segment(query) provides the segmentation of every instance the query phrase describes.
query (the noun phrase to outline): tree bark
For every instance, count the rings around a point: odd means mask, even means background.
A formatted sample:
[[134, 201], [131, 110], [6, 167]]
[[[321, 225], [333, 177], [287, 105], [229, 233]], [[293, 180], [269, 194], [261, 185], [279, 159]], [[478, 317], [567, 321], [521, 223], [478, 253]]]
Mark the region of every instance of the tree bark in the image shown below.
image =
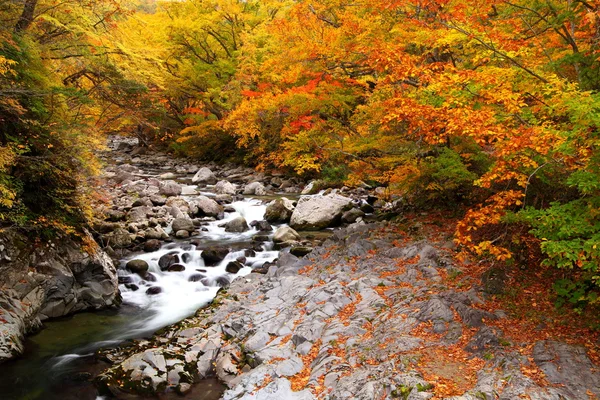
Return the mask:
[[32, 22], [33, 22], [35, 10], [38, 0], [25, 0], [23, 10], [19, 19], [15, 27], [15, 33], [19, 33], [28, 29]]

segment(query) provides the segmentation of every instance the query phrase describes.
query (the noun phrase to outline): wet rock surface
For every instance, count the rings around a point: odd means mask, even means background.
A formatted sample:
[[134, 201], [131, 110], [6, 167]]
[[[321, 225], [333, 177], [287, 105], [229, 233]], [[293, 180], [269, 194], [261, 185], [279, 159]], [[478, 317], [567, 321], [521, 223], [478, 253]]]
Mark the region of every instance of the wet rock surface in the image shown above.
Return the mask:
[[30, 238], [15, 230], [8, 229], [3, 231], [0, 237], [0, 321], [0, 362], [16, 357], [24, 351], [24, 338], [26, 334], [33, 333], [41, 328], [41, 322], [50, 318], [60, 317], [86, 310], [97, 310], [118, 305], [120, 301], [116, 269], [108, 255], [94, 244], [93, 240], [88, 236], [90, 246], [85, 251], [81, 243], [69, 237], [56, 238], [34, 247], [29, 244]]

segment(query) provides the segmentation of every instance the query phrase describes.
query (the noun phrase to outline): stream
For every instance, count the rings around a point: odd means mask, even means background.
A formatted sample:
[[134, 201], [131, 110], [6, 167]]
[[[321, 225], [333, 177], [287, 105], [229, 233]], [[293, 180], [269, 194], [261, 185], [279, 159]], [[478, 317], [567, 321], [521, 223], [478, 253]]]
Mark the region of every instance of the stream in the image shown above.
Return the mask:
[[[258, 244], [251, 239], [259, 232], [254, 228], [242, 233], [228, 233], [221, 225], [240, 216], [244, 217], [248, 222], [262, 220], [266, 207], [260, 199], [246, 198], [232, 204], [224, 219], [206, 222], [200, 234], [193, 237], [195, 245], [190, 244], [190, 240], [164, 243], [158, 251], [131, 255], [121, 261], [118, 271], [123, 304], [118, 310], [82, 313], [45, 322], [43, 330], [27, 339], [25, 355], [15, 360], [0, 365], [0, 398], [8, 400], [97, 399], [97, 392], [90, 380], [110, 365], [93, 356], [96, 350], [117, 345], [129, 340], [147, 337], [159, 329], [188, 317], [212, 301], [221, 287], [250, 273], [254, 268], [275, 260], [278, 256], [278, 251], [271, 250], [272, 242]], [[206, 380], [195, 386], [189, 397], [210, 400], [219, 398], [224, 388], [217, 380]], [[201, 255], [204, 249], [216, 246], [230, 248], [229, 254], [215, 266], [206, 266]], [[150, 272], [143, 277], [125, 270], [125, 264], [132, 259], [145, 260], [148, 264]], [[161, 270], [159, 261], [165, 254], [176, 259], [178, 271]], [[238, 259], [244, 266], [235, 273], [226, 272], [227, 264]], [[175, 394], [169, 394], [160, 398], [181, 398]], [[202, 192], [203, 195], [214, 195], [209, 192]]]

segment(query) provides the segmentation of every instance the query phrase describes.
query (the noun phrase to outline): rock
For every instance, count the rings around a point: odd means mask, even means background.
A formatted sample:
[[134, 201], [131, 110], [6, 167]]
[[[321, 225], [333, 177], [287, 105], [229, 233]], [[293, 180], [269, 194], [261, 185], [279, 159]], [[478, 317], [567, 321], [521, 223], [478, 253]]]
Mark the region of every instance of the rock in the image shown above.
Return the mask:
[[131, 209], [128, 213], [128, 220], [132, 222], [141, 223], [146, 222], [148, 218], [148, 216], [152, 214], [152, 207], [146, 206], [138, 206], [140, 207], [135, 207]]
[[280, 243], [299, 240], [300, 238], [299, 234], [293, 229], [286, 226], [284, 226], [277, 229], [273, 237], [273, 242]]
[[143, 275], [148, 271], [149, 267], [148, 263], [146, 261], [138, 259], [135, 259], [128, 262], [127, 261], [126, 268], [129, 269], [132, 273], [136, 273], [139, 275]]
[[232, 195], [232, 196], [236, 194], [236, 189], [235, 185], [234, 185], [228, 181], [224, 180], [217, 182], [214, 189], [216, 194], [227, 194]]
[[257, 242], [267, 242], [270, 240], [269, 235], [261, 234], [257, 234], [252, 237], [252, 241]]
[[360, 209], [360, 210], [366, 214], [369, 214], [374, 212], [375, 210], [372, 205], [371, 206], [368, 202], [366, 203], [361, 204]]
[[119, 225], [121, 224], [102, 221], [98, 221], [100, 222], [95, 222], [93, 226], [93, 230], [101, 234], [107, 234], [112, 232], [118, 228], [122, 226]]
[[169, 266], [167, 270], [170, 272], [178, 272], [185, 271], [185, 266], [181, 264], [173, 264]]
[[[91, 235], [86, 230], [81, 231], [84, 241], [74, 240], [70, 236], [59, 234], [55, 237], [43, 240], [39, 244], [33, 245], [30, 237], [15, 229], [5, 226], [0, 235], [0, 363], [21, 354], [24, 350], [24, 335], [36, 332], [41, 328], [41, 321], [87, 310], [98, 310], [119, 304], [118, 280], [117, 271], [109, 256], [96, 245]], [[86, 243], [86, 247], [82, 248], [82, 242]]]
[[152, 195], [150, 198], [151, 203], [156, 206], [161, 206], [166, 204], [167, 198], [164, 197], [159, 195]]
[[272, 265], [273, 266], [275, 265], [269, 262], [266, 262], [260, 266], [254, 267], [252, 270], [253, 273], [262, 274], [267, 274]]
[[172, 223], [172, 228], [174, 232], [183, 231], [191, 232], [195, 230], [195, 227], [191, 219], [187, 218], [175, 218]]
[[232, 195], [226, 194], [217, 194], [214, 199], [214, 200], [220, 204], [229, 204], [233, 202], [234, 200]]
[[206, 276], [202, 274], [199, 273], [191, 275], [188, 279], [189, 282], [199, 282], [206, 278]]
[[124, 171], [119, 171], [113, 178], [114, 181], [119, 184], [128, 181], [132, 181], [136, 178], [135, 177], [134, 175], [128, 172]]
[[249, 230], [249, 228], [246, 221], [243, 217], [240, 216], [230, 221], [226, 224], [225, 229], [226, 232], [241, 233]]
[[263, 196], [267, 194], [267, 192], [263, 184], [259, 182], [253, 182], [246, 185], [243, 192], [244, 195], [252, 195]]
[[550, 383], [563, 387], [565, 392], [560, 398], [581, 399], [593, 398], [600, 396], [600, 374], [597, 373], [597, 367], [591, 361], [587, 354], [585, 348], [555, 341], [544, 340], [536, 343], [533, 349], [533, 357], [535, 362], [540, 368]]
[[365, 213], [359, 209], [355, 208], [352, 209], [347, 211], [342, 215], [342, 222], [350, 224], [355, 222], [359, 218], [364, 217]]
[[304, 187], [304, 188], [301, 193], [303, 195], [309, 195], [318, 193], [319, 191], [325, 187], [324, 182], [319, 180], [314, 180], [310, 182]]
[[160, 240], [154, 239], [148, 239], [144, 244], [144, 251], [147, 252], [154, 252], [160, 250], [161, 246], [161, 244]]
[[190, 234], [190, 232], [186, 230], [180, 230], [175, 233], [175, 237], [179, 239], [184, 239], [189, 238]]
[[228, 278], [223, 276], [222, 276], [215, 279], [214, 284], [219, 287], [225, 287], [229, 286], [230, 282]]
[[172, 181], [168, 181], [161, 184], [159, 190], [159, 194], [163, 195], [167, 197], [178, 196], [182, 193], [182, 186], [177, 183]]
[[175, 174], [171, 172], [167, 172], [160, 175], [159, 176], [160, 179], [169, 180], [175, 179], [176, 177], [176, 175]]
[[244, 265], [237, 261], [231, 261], [233, 262], [229, 262], [225, 269], [227, 273], [237, 274], [241, 268], [242, 269], [244, 266]]
[[117, 147], [117, 151], [124, 152], [126, 152], [131, 151], [133, 146], [129, 143], [125, 142], [120, 142]]
[[207, 266], [215, 265], [219, 263], [226, 257], [229, 252], [229, 250], [225, 248], [213, 248], [207, 249], [202, 251], [201, 256]]
[[295, 229], [302, 230], [317, 230], [336, 225], [340, 223], [343, 212], [352, 205], [352, 199], [333, 194], [325, 196], [303, 197], [300, 199], [291, 217], [290, 226]]
[[149, 272], [143, 275], [142, 276], [143, 280], [144, 280], [148, 282], [156, 282], [157, 280], [156, 276], [153, 274]]
[[110, 246], [115, 249], [126, 248], [132, 245], [133, 241], [129, 232], [123, 228], [117, 228], [112, 233], [103, 236], [103, 241], [105, 246]]
[[151, 295], [156, 295], [161, 293], [162, 292], [162, 288], [157, 286], [151, 286], [146, 290], [146, 294]]
[[109, 210], [105, 212], [106, 218], [106, 220], [113, 222], [125, 221], [126, 217], [126, 213], [124, 211], [120, 210]]
[[168, 253], [162, 256], [161, 256], [158, 262], [159, 266], [162, 271], [166, 270], [172, 265], [180, 262], [179, 256], [175, 253]]
[[267, 222], [267, 221], [264, 220], [260, 221], [252, 221], [250, 224], [251, 227], [255, 227], [258, 231], [263, 232], [269, 232], [273, 230], [272, 226]]
[[297, 257], [302, 257], [312, 252], [314, 248], [303, 246], [295, 246], [290, 249], [290, 253]]
[[199, 196], [191, 201], [190, 204], [192, 209], [191, 211], [194, 215], [199, 216], [205, 216], [217, 218], [222, 218], [224, 212], [223, 207], [213, 200], [205, 196]]
[[502, 268], [490, 268], [482, 274], [481, 278], [484, 288], [484, 292], [488, 294], [495, 295], [503, 293], [505, 288], [507, 277], [505, 270]]
[[196, 184], [209, 184], [211, 185], [216, 183], [217, 179], [215, 175], [210, 169], [206, 167], [202, 167], [194, 176], [191, 181]]
[[291, 217], [294, 210], [294, 206], [292, 201], [284, 197], [279, 199], [274, 200], [267, 205], [264, 218], [267, 221], [271, 223], [284, 223], [289, 222]]
[[[191, 207], [189, 203], [184, 199], [180, 197], [170, 197], [166, 200], [165, 204], [166, 206], [177, 209], [180, 213], [185, 215], [186, 216], [190, 215], [191, 211]], [[175, 216], [172, 211], [171, 210], [171, 214]]]
[[161, 239], [166, 239], [169, 237], [167, 233], [159, 226], [154, 227], [156, 228], [151, 228], [146, 230], [144, 234], [145, 239], [149, 240], [150, 239], [158, 240]]

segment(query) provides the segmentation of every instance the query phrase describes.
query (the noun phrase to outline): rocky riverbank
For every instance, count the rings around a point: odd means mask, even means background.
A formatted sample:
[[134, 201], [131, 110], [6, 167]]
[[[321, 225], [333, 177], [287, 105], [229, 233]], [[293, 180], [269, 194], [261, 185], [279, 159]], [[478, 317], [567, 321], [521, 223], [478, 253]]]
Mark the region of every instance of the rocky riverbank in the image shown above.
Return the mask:
[[[259, 243], [272, 242], [281, 250], [277, 261], [257, 267], [250, 273], [232, 280], [210, 306], [150, 338], [98, 354], [114, 365], [95, 380], [102, 394], [125, 398], [173, 391], [185, 395], [196, 382], [215, 375], [228, 386], [223, 399], [367, 399], [380, 398], [427, 399], [431, 398], [490, 399], [581, 399], [600, 395], [600, 377], [585, 348], [549, 339], [524, 343], [510, 338], [501, 328], [507, 314], [486, 304], [485, 296], [498, 290], [498, 282], [488, 276], [480, 286], [453, 284], [466, 268], [454, 260], [450, 235], [435, 240], [419, 231], [419, 223], [410, 226], [409, 235], [386, 223], [366, 223], [371, 212], [387, 206], [384, 190], [345, 189], [314, 196], [278, 198], [266, 207], [265, 220], [252, 223], [266, 228], [253, 234]], [[275, 192], [311, 192], [317, 184], [302, 186], [302, 182], [257, 174], [249, 169], [213, 166], [200, 169], [194, 165], [172, 165], [162, 159], [151, 158], [157, 167], [179, 171], [182, 175], [195, 173], [195, 183], [215, 185], [214, 201], [224, 209], [243, 193], [263, 195]], [[192, 219], [195, 228], [189, 234], [202, 236], [203, 220], [193, 220], [199, 215], [180, 201], [170, 201], [171, 206], [153, 217], [164, 229], [181, 214]], [[337, 231], [323, 243], [301, 237], [302, 229], [321, 229], [343, 223], [352, 225]], [[128, 231], [131, 242], [146, 247], [149, 239], [132, 225], [120, 228]], [[166, 184], [157, 182], [153, 189], [137, 187], [140, 197], [150, 198]], [[267, 224], [284, 224], [268, 235]], [[200, 218], [222, 218], [218, 206], [215, 213]], [[135, 215], [137, 205], [127, 210], [114, 210]], [[250, 229], [241, 221], [235, 221], [240, 230]], [[125, 188], [133, 184], [122, 181]]]
[[30, 238], [15, 229], [5, 229], [0, 238], [0, 327], [0, 363], [24, 353], [24, 336], [40, 329], [43, 321], [83, 311], [97, 310], [118, 305], [120, 301], [116, 269], [110, 257], [96, 245], [88, 233], [87, 248], [82, 248], [82, 243], [67, 237], [32, 244]]
[[528, 344], [511, 342], [497, 325], [506, 316], [502, 310], [489, 311], [485, 306], [483, 286], [463, 290], [447, 287], [447, 276], [461, 273], [443, 243], [411, 240], [389, 225], [357, 223], [337, 233], [302, 259], [284, 252], [266, 275], [254, 273], [236, 280], [215, 300], [214, 304], [146, 341], [137, 342], [132, 346], [103, 353], [103, 357], [112, 361], [115, 365], [96, 379], [102, 393], [126, 399], [132, 394], [152, 394], [173, 390], [184, 394], [197, 379], [215, 375], [229, 386], [223, 399], [391, 399], [395, 398], [414, 399], [446, 398], [463, 399], [585, 399], [600, 395], [600, 375], [583, 348], [551, 340], [542, 340]]

